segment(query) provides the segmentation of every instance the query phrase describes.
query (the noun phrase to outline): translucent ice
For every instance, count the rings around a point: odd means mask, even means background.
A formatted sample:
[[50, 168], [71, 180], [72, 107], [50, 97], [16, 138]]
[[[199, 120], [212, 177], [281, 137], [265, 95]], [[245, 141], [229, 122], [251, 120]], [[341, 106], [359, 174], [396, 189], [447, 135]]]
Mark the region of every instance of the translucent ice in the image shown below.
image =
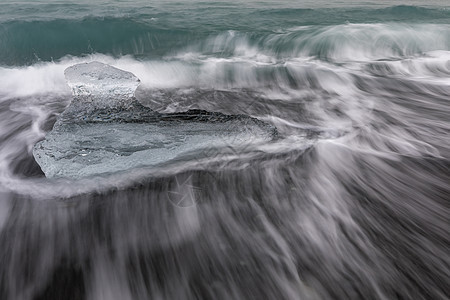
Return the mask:
[[56, 122], [52, 131], [48, 133], [43, 141], [37, 143], [33, 150], [34, 157], [47, 177], [66, 177], [77, 178], [115, 172], [140, 167], [161, 165], [179, 159], [205, 156], [215, 152], [209, 152], [205, 149], [219, 149], [226, 146], [239, 147], [271, 140], [276, 133], [274, 128], [258, 120], [245, 116], [231, 116], [218, 113], [195, 110], [173, 114], [160, 114], [141, 105], [134, 97], [134, 92], [140, 81], [132, 74], [97, 62], [85, 64], [80, 64], [66, 69], [65, 73], [67, 81], [73, 92], [73, 101]]
[[139, 104], [134, 96], [135, 91], [139, 84], [139, 79], [133, 74], [99, 62], [93, 62], [74, 65], [66, 69], [64, 73], [68, 84], [72, 88], [73, 99], [70, 105], [62, 115], [56, 125], [69, 121], [110, 121], [115, 118], [119, 118], [127, 113], [135, 116], [143, 108], [142, 113], [146, 113], [150, 112]]
[[72, 90], [73, 96], [82, 99], [91, 104], [108, 107], [115, 107], [119, 108], [127, 105], [130, 99], [134, 97], [134, 93], [140, 82], [138, 78], [133, 74], [99, 62], [92, 62], [74, 65], [66, 69], [64, 73], [68, 84]]

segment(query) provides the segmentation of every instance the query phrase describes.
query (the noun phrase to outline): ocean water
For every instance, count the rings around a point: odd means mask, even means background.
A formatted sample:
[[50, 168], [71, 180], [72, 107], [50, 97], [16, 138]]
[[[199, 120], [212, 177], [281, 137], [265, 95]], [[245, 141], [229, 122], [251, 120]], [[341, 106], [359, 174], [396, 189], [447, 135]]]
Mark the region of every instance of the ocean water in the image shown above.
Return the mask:
[[[0, 299], [12, 300], [65, 299], [385, 299], [450, 299], [450, 5], [448, 1], [217, 1], [4, 1], [0, 1]], [[66, 68], [79, 63], [97, 61], [134, 73], [142, 82], [135, 94], [141, 104], [160, 113], [181, 113], [191, 109], [250, 116], [276, 127], [279, 138], [250, 151], [229, 148], [183, 159], [164, 167], [145, 167], [82, 179], [46, 178], [33, 156], [32, 147], [44, 138], [73, 97], [63, 75]]]

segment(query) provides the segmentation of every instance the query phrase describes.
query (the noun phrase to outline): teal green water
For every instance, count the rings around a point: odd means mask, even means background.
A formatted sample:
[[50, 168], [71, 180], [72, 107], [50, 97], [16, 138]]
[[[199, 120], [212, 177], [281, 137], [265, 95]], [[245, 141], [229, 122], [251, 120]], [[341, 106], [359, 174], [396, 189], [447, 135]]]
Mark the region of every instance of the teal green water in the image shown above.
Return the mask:
[[[348, 29], [342, 26], [348, 24], [386, 24], [391, 30], [381, 39], [401, 54], [419, 53], [430, 49], [428, 39], [408, 35], [412, 29], [424, 35], [438, 34], [442, 40], [436, 48], [447, 51], [450, 47], [450, 7], [447, 1], [426, 2], [419, 5], [404, 5], [401, 1], [379, 2], [367, 2], [345, 1], [329, 4], [320, 1], [308, 2], [285, 1], [277, 2], [262, 2], [170, 1], [166, 2], [130, 1], [73, 2], [57, 1], [8, 1], [0, 3], [0, 66], [28, 65], [41, 61], [57, 60], [67, 55], [80, 56], [95, 53], [101, 53], [115, 56], [130, 55], [140, 59], [159, 58], [194, 50], [207, 54], [213, 53], [221, 57], [232, 56], [236, 50], [235, 45], [245, 40], [248, 45], [276, 56], [295, 56], [301, 51], [310, 55], [326, 58], [336, 43], [348, 41], [348, 35], [354, 32], [354, 28]], [[375, 33], [383, 35], [383, 29], [371, 27], [360, 30], [356, 38], [363, 43], [368, 43]], [[223, 39], [231, 30], [234, 36], [221, 46], [211, 40]]]
[[[0, 0], [0, 300], [256, 299], [322, 300], [448, 300], [449, 281], [450, 109], [450, 0], [365, 1], [236, 1], [93, 1], [10, 1]], [[145, 165], [159, 157], [154, 154], [139, 155], [152, 144], [145, 139], [152, 134], [161, 159], [167, 160], [183, 146], [193, 149], [209, 139], [195, 134], [183, 120], [203, 115], [217, 114], [252, 116], [279, 132], [274, 140], [249, 148], [235, 137], [233, 127], [205, 126], [205, 131], [229, 133], [236, 146], [176, 158], [175, 164], [121, 171], [130, 166]], [[64, 118], [73, 99], [64, 71], [75, 65], [96, 61], [133, 73], [141, 81], [134, 96], [147, 108], [108, 109], [108, 104], [123, 100], [120, 95], [130, 95], [126, 77], [112, 75], [100, 68], [69, 75], [69, 84], [84, 101], [76, 102], [73, 119]], [[42, 139], [49, 141], [47, 167], [55, 166], [52, 157], [63, 157], [56, 166], [67, 174], [74, 161], [82, 169], [101, 171], [98, 162], [113, 174], [81, 179], [46, 178], [32, 152]], [[150, 129], [144, 121], [150, 109], [175, 126], [168, 130]], [[51, 128], [67, 120], [69, 139]]]

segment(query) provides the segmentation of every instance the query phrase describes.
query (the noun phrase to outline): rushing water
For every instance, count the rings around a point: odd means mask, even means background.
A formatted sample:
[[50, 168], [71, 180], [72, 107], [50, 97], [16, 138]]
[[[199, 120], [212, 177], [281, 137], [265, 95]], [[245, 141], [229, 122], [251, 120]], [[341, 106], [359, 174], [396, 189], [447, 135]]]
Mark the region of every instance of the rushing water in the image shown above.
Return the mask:
[[[0, 299], [106, 299], [448, 299], [450, 282], [450, 105], [450, 7], [447, 1], [383, 1], [371, 2], [341, 1], [330, 4], [319, 1], [221, 1], [109, 1], [0, 1]], [[251, 151], [222, 150], [191, 157], [165, 167], [145, 168], [84, 179], [47, 179], [33, 158], [32, 148], [50, 129], [72, 99], [63, 71], [75, 63], [99, 61], [133, 73], [142, 81], [135, 95], [142, 104], [163, 114], [196, 109], [252, 116], [277, 127], [279, 138]]]

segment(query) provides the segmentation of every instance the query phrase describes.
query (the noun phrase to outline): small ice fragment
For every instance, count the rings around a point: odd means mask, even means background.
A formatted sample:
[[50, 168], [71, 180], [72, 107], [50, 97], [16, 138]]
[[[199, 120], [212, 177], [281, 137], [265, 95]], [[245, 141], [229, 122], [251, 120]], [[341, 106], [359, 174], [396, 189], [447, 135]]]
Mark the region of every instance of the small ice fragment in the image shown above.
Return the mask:
[[[107, 105], [111, 107], [122, 104], [120, 101], [125, 99], [129, 99], [133, 97], [134, 93], [140, 82], [138, 78], [133, 74], [99, 62], [92, 62], [88, 63], [77, 64], [66, 69], [64, 73], [68, 84], [71, 88], [74, 97], [81, 96], [89, 96], [89, 100], [101, 98], [108, 98]], [[115, 98], [109, 98], [114, 94]]]

